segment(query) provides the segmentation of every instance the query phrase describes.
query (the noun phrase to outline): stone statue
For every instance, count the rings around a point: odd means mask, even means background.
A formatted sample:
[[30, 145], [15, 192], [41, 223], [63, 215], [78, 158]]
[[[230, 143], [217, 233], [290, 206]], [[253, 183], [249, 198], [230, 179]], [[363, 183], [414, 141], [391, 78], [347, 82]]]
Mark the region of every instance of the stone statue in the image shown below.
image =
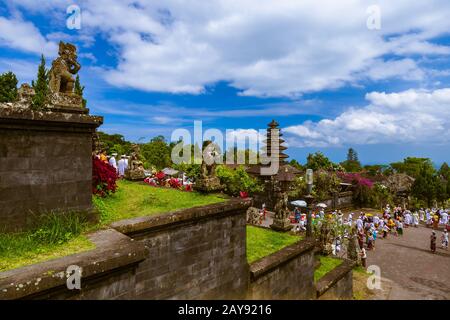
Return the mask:
[[49, 72], [49, 86], [50, 92], [49, 96], [50, 108], [56, 111], [60, 111], [74, 113], [88, 113], [88, 109], [83, 104], [83, 98], [79, 95], [74, 93], [74, 88], [75, 80], [73, 76], [77, 74], [81, 67], [77, 60], [76, 48], [73, 44], [61, 42], [59, 44], [59, 57], [52, 62], [52, 66]]
[[290, 212], [288, 206], [288, 195], [286, 191], [282, 187], [280, 182], [276, 180], [272, 180], [272, 188], [274, 204], [274, 211], [275, 215], [273, 220], [273, 224], [270, 227], [275, 230], [284, 232], [292, 230], [292, 226], [289, 219]]
[[254, 225], [259, 225], [261, 220], [261, 216], [259, 211], [257, 208], [253, 207], [249, 207], [246, 213], [247, 213], [247, 223]]
[[133, 150], [129, 162], [129, 166], [126, 171], [125, 174], [125, 178], [129, 180], [141, 180], [145, 179], [145, 172], [144, 167], [139, 155], [140, 155], [140, 150], [139, 145], [135, 144], [132, 146]]
[[222, 188], [220, 180], [216, 175], [215, 171], [216, 165], [216, 159], [221, 156], [217, 146], [210, 141], [205, 141], [203, 144], [203, 159], [200, 170], [200, 177], [196, 181], [194, 187], [197, 190], [201, 192], [212, 192], [221, 190]]
[[23, 103], [27, 104], [31, 103], [32, 99], [35, 94], [35, 92], [33, 88], [27, 83], [23, 83], [19, 89], [18, 90], [18, 101], [21, 103]]
[[356, 227], [352, 227], [351, 231], [348, 238], [347, 255], [347, 257], [349, 260], [356, 261], [357, 263], [358, 259], [357, 245], [356, 241], [357, 235]]
[[73, 93], [75, 80], [72, 76], [77, 74], [81, 67], [77, 60], [76, 48], [73, 44], [61, 42], [59, 44], [59, 57], [53, 61], [51, 70], [50, 71], [50, 77], [49, 86], [52, 93], [58, 93], [71, 94]]

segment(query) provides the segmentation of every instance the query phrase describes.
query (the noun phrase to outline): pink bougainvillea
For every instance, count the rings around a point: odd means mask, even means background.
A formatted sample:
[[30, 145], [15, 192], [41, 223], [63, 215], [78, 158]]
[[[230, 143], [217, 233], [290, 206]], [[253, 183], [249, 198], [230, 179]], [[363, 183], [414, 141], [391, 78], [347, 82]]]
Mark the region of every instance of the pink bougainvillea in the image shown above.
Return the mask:
[[341, 178], [344, 182], [349, 183], [351, 183], [360, 186], [365, 186], [371, 188], [373, 187], [374, 183], [369, 179], [362, 176], [358, 173], [338, 173], [339, 178]]

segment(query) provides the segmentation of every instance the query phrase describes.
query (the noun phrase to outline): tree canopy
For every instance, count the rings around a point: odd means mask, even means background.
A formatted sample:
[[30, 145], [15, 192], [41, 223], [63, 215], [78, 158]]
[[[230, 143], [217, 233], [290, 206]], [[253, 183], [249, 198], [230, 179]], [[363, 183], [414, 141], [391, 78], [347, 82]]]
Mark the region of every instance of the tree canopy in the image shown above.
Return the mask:
[[344, 169], [348, 172], [358, 172], [362, 170], [361, 164], [358, 158], [357, 152], [352, 148], [349, 148], [348, 151], [347, 156], [347, 160], [342, 162], [341, 164]]
[[44, 54], [41, 57], [41, 62], [38, 68], [38, 72], [36, 81], [32, 81], [32, 85], [35, 91], [35, 94], [32, 101], [32, 107], [35, 109], [41, 109], [46, 106], [49, 89], [49, 78], [48, 71], [45, 66], [46, 64]]
[[17, 86], [18, 82], [17, 78], [15, 74], [11, 72], [7, 72], [0, 75], [0, 102], [12, 102], [16, 100], [17, 98]]

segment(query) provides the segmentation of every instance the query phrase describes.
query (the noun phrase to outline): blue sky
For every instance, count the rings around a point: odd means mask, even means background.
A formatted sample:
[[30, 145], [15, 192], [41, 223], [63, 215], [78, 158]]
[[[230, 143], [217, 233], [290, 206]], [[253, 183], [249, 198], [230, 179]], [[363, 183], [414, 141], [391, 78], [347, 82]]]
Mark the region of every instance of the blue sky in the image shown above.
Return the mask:
[[[110, 1], [102, 0], [66, 1], [0, 0], [0, 72], [11, 70], [17, 74], [20, 82], [29, 82], [35, 77], [40, 54], [46, 54], [48, 67], [57, 54], [57, 43], [61, 40], [76, 43], [82, 67], [80, 74], [91, 113], [104, 116], [103, 132], [123, 134], [128, 140], [145, 141], [159, 134], [169, 137], [175, 128], [193, 128], [193, 120], [202, 120], [204, 128], [234, 129], [236, 136], [263, 128], [274, 118], [282, 125], [289, 147], [288, 154], [303, 163], [308, 152], [322, 151], [334, 161], [343, 161], [349, 147], [356, 149], [363, 163], [387, 163], [400, 160], [407, 156], [431, 157], [436, 163], [449, 162], [450, 126], [450, 2], [443, 0], [433, 0], [414, 4], [409, 1], [315, 1], [235, 0], [190, 1], [160, 0]], [[81, 28], [70, 30], [66, 24], [75, 18], [65, 10], [75, 2], [80, 8]]]

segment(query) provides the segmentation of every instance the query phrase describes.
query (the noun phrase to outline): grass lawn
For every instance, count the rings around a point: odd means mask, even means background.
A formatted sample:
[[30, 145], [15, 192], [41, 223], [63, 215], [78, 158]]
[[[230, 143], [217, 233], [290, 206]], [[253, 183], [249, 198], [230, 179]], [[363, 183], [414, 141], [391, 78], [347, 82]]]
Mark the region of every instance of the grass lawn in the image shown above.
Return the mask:
[[368, 289], [367, 285], [367, 281], [368, 279], [371, 274], [366, 271], [363, 267], [359, 266], [358, 266], [353, 269], [353, 299], [356, 300], [369, 300], [373, 298], [375, 294], [373, 290]]
[[314, 275], [314, 281], [316, 282], [319, 280], [329, 272], [341, 264], [342, 264], [343, 261], [339, 259], [325, 256], [320, 256], [320, 260], [321, 264], [320, 267], [315, 270]]
[[253, 226], [247, 226], [247, 259], [249, 263], [251, 263], [257, 260], [273, 253], [289, 245], [293, 244], [301, 239], [299, 236], [295, 236], [285, 233], [278, 232], [267, 229], [257, 227]]
[[88, 225], [75, 215], [70, 215], [66, 218], [52, 214], [39, 223], [39, 228], [23, 233], [9, 234], [0, 233], [0, 272], [89, 250], [96, 246], [86, 237], [86, 233], [98, 230], [117, 220], [168, 212], [177, 209], [187, 208], [221, 202], [227, 200], [217, 195], [204, 195], [194, 192], [184, 192], [173, 189], [158, 188], [139, 183], [120, 180], [117, 192], [105, 198], [93, 197], [93, 201], [101, 215], [101, 223], [94, 226]]
[[88, 228], [86, 221], [78, 215], [74, 213], [69, 213], [65, 215], [60, 215], [53, 213], [41, 217], [37, 225], [32, 229], [28, 231], [19, 233], [0, 233], [0, 272], [36, 263], [93, 249], [95, 246], [84, 234]]
[[217, 195], [205, 195], [195, 192], [186, 192], [168, 188], [162, 188], [154, 187], [141, 183], [131, 182], [121, 179], [118, 183], [118, 188], [116, 192], [105, 198], [93, 197], [94, 204], [101, 214], [101, 224], [104, 225], [120, 220], [143, 216], [153, 215], [171, 211], [178, 209], [188, 208], [222, 202], [227, 200]]
[[93, 249], [95, 246], [85, 235], [79, 235], [71, 239], [64, 243], [58, 244], [38, 244], [31, 238], [29, 234], [0, 234], [0, 272], [42, 262], [53, 259]]

